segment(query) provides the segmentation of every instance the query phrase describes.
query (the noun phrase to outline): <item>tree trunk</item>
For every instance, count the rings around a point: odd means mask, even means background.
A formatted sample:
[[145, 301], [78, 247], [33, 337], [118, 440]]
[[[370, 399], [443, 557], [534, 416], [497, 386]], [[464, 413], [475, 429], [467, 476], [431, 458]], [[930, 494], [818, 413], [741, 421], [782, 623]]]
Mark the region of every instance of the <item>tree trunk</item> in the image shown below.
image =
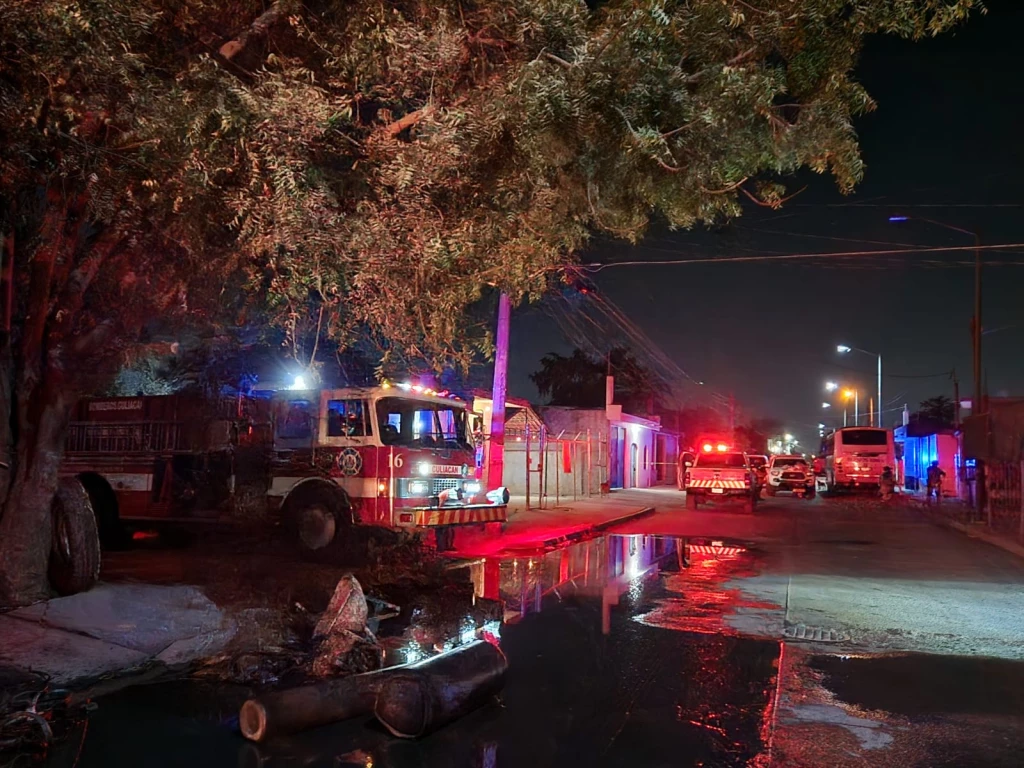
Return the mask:
[[22, 414], [13, 448], [12, 479], [0, 519], [0, 608], [22, 605], [44, 599], [49, 595], [47, 573], [51, 540], [51, 503], [58, 484], [58, 473], [64, 450], [73, 395], [67, 388], [62, 369], [52, 355], [46, 367], [44, 381], [29, 393], [19, 393], [18, 397], [30, 397], [30, 404], [23, 408], [7, 406], [10, 412]]

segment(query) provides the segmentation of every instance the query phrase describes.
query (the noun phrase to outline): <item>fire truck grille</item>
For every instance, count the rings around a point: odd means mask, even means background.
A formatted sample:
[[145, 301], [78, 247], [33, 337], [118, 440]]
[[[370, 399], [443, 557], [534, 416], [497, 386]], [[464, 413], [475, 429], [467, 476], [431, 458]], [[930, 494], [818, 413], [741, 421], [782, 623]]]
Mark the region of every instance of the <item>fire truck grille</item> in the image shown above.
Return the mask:
[[446, 490], [451, 489], [458, 488], [461, 481], [457, 478], [434, 478], [431, 482], [431, 495], [435, 496]]

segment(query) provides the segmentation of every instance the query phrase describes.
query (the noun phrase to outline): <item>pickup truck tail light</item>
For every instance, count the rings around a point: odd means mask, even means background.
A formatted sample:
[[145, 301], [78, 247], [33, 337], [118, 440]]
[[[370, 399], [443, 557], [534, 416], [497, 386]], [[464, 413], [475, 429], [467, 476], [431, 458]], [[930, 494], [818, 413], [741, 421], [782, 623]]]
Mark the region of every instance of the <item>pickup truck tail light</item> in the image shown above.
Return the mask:
[[744, 484], [747, 488], [751, 487], [751, 477], [749, 473], [744, 477]]
[[688, 486], [690, 484], [691, 476], [689, 471], [688, 470], [685, 472], [684, 479], [684, 486]]

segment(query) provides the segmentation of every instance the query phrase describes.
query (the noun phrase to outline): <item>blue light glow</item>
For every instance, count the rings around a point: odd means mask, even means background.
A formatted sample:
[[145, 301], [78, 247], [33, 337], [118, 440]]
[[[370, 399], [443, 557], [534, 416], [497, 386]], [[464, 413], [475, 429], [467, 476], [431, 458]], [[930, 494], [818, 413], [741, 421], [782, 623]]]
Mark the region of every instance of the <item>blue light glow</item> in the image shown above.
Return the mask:
[[892, 215], [887, 219], [891, 222], [903, 222], [908, 221], [909, 217], [905, 215]]

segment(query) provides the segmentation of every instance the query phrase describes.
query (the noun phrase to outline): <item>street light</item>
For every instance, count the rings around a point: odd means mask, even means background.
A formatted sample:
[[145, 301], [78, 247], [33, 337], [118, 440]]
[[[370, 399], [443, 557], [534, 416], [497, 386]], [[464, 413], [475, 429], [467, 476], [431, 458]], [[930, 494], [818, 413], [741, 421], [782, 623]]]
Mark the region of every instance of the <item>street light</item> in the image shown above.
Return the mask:
[[825, 390], [832, 392], [839, 388], [839, 386], [836, 382], [830, 381], [825, 383]]
[[[859, 427], [859, 391], [855, 389], [845, 389], [842, 393], [843, 399], [848, 400], [852, 397], [854, 399], [855, 409], [855, 425]], [[844, 427], [845, 425], [845, 407], [844, 409]]]
[[882, 415], [883, 408], [882, 393], [882, 355], [862, 349], [840, 344], [837, 347], [837, 352], [841, 354], [846, 354], [850, 352], [858, 352], [877, 358], [877, 421], [872, 413], [872, 426], [883, 426]]
[[831, 404], [827, 402], [823, 402], [822, 404], [822, 408], [825, 409], [827, 409], [831, 407]]
[[927, 218], [916, 216], [912, 217], [904, 214], [888, 216], [890, 222], [906, 222], [911, 219], [927, 223], [972, 237], [975, 244], [975, 268], [974, 313], [972, 333], [973, 347], [974, 399], [972, 403], [972, 413], [980, 413], [982, 397], [982, 264], [981, 238], [979, 232], [975, 230], [970, 230]]

